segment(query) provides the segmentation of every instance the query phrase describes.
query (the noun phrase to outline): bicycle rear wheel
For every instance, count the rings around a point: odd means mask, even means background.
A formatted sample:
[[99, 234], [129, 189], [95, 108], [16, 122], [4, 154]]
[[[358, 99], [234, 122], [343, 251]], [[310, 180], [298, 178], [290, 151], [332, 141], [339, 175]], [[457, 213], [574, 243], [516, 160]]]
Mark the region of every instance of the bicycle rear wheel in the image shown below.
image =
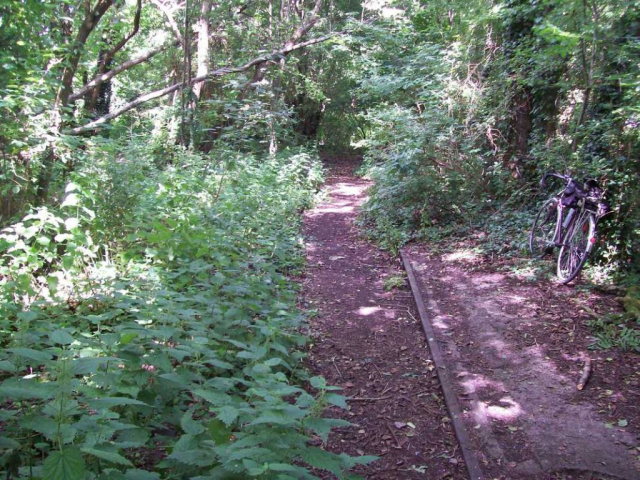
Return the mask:
[[554, 247], [554, 240], [557, 222], [557, 205], [559, 201], [555, 196], [545, 202], [535, 218], [529, 238], [529, 248], [532, 255], [537, 258], [541, 258], [552, 251]]
[[567, 230], [563, 240], [558, 259], [557, 268], [557, 275], [561, 282], [565, 284], [571, 281], [578, 275], [585, 263], [595, 241], [595, 231], [596, 221], [595, 216], [591, 213], [583, 210], [571, 224]]

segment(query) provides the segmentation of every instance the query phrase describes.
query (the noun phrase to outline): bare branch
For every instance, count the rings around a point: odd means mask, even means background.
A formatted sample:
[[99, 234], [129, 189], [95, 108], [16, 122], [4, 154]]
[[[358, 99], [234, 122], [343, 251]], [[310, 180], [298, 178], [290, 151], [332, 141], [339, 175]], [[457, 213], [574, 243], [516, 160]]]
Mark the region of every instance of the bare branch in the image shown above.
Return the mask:
[[[243, 72], [259, 64], [269, 61], [277, 60], [297, 50], [326, 41], [342, 33], [342, 32], [332, 34], [320, 37], [293, 45], [286, 46], [280, 50], [276, 51], [269, 55], [258, 57], [239, 67], [224, 67], [213, 71], [205, 75], [194, 77], [188, 84], [193, 84], [230, 74]], [[147, 102], [165, 96], [184, 87], [182, 82], [181, 82], [170, 86], [141, 96], [129, 103], [100, 118], [79, 127], [63, 132], [70, 135], [78, 135], [95, 129], [102, 126], [111, 120], [130, 110], [135, 108]]]
[[150, 0], [165, 16], [170, 27], [179, 43], [184, 46], [184, 40], [176, 22], [173, 16], [173, 12], [160, 0]]
[[112, 50], [105, 55], [103, 64], [108, 65], [118, 51], [120, 51], [129, 40], [138, 33], [139, 29], [141, 13], [142, 5], [142, 0], [137, 0], [137, 4], [136, 11], [134, 17], [134, 23], [133, 28], [129, 35], [125, 36]]
[[89, 82], [81, 89], [70, 96], [68, 101], [73, 102], [79, 99], [92, 90], [98, 87], [102, 83], [107, 81], [122, 72], [134, 66], [144, 62], [173, 45], [178, 45], [177, 40], [174, 43], [161, 46], [155, 49], [151, 50], [136, 58], [125, 62], [110, 71], [96, 77]]
[[[316, 0], [316, 2], [309, 18], [306, 24], [303, 17], [302, 23], [296, 30], [285, 44], [285, 48], [292, 46], [311, 30], [320, 19], [318, 14], [322, 6], [323, 0]], [[250, 90], [251, 87], [264, 79], [267, 70], [265, 65], [258, 64], [253, 77], [249, 82], [244, 85], [238, 97], [239, 100], [244, 99]]]

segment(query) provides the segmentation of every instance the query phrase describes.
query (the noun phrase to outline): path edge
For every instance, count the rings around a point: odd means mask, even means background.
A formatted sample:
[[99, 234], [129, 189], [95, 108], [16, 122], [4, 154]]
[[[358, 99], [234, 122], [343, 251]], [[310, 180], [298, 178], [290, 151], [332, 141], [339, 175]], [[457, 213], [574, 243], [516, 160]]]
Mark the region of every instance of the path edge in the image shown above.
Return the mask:
[[447, 409], [451, 418], [454, 431], [460, 445], [461, 453], [471, 480], [484, 480], [480, 465], [474, 453], [462, 416], [462, 411], [449, 377], [448, 369], [443, 355], [437, 343], [434, 330], [425, 306], [415, 275], [411, 262], [408, 256], [401, 250], [399, 254], [408, 278], [413, 297], [415, 301], [427, 342], [443, 392]]

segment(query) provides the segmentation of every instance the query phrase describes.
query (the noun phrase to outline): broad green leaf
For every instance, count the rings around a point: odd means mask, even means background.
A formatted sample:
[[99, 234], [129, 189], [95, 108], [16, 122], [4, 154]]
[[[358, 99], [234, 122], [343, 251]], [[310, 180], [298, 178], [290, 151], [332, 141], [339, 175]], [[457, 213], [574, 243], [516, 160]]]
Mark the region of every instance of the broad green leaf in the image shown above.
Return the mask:
[[139, 448], [144, 446], [148, 441], [150, 437], [150, 433], [146, 430], [141, 428], [127, 428], [118, 432], [113, 442], [119, 448]]
[[83, 452], [101, 459], [106, 461], [112, 463], [125, 466], [134, 466], [128, 459], [121, 455], [117, 453], [98, 449], [94, 448], [83, 448], [82, 451]]
[[225, 406], [219, 409], [215, 409], [216, 413], [216, 417], [229, 427], [234, 421], [235, 421], [239, 414], [239, 411], [235, 407], [229, 406]]
[[79, 358], [72, 360], [72, 371], [74, 375], [96, 374], [106, 365], [111, 362], [113, 365], [117, 365], [122, 360], [115, 357], [85, 357], [83, 358]]
[[309, 379], [309, 382], [311, 386], [317, 389], [324, 389], [327, 387], [326, 380], [322, 377], [318, 376], [314, 376]]
[[216, 463], [217, 461], [216, 455], [212, 451], [198, 449], [194, 450], [182, 451], [178, 452], [174, 451], [167, 458], [189, 465], [204, 467], [210, 466]]
[[43, 469], [44, 477], [48, 480], [83, 480], [86, 467], [82, 454], [77, 448], [71, 447], [64, 448], [66, 449], [53, 451], [45, 460], [43, 464]]
[[234, 368], [234, 367], [235, 366], [230, 363], [216, 359], [206, 359], [205, 363], [224, 370], [230, 370]]
[[130, 405], [135, 405], [140, 406], [151, 407], [148, 404], [139, 400], [126, 397], [102, 397], [104, 398], [99, 398], [87, 400], [87, 402], [94, 408], [109, 408], [117, 406]]
[[125, 473], [125, 480], [160, 480], [160, 474], [138, 469], [128, 469]]
[[278, 411], [265, 411], [259, 415], [259, 417], [252, 421], [250, 425], [268, 424], [285, 425], [292, 425], [296, 423], [296, 417], [286, 415], [284, 412]]
[[308, 447], [301, 452], [301, 457], [304, 462], [313, 467], [328, 471], [340, 477], [343, 467], [343, 462], [338, 455], [325, 451], [317, 447]]
[[203, 432], [205, 428], [201, 421], [194, 420], [192, 416], [194, 411], [190, 410], [183, 415], [180, 423], [182, 428], [185, 433], [193, 435], [197, 435]]
[[31, 310], [27, 311], [23, 311], [18, 313], [17, 316], [19, 319], [25, 321], [30, 322], [39, 318], [40, 316], [40, 312]]
[[59, 329], [54, 331], [50, 333], [49, 337], [52, 342], [57, 344], [64, 345], [68, 345], [73, 343], [74, 339], [69, 333], [64, 330]]
[[1, 360], [0, 363], [0, 371], [16, 372], [17, 368], [14, 364], [6, 360]]
[[335, 427], [340, 427], [349, 426], [350, 424], [348, 421], [339, 419], [323, 418], [308, 418], [304, 420], [304, 427], [312, 431], [322, 438], [326, 442], [331, 429]]
[[193, 394], [199, 397], [216, 406], [221, 406], [230, 403], [231, 399], [229, 395], [212, 390], [207, 390], [199, 389], [194, 391], [193, 390]]
[[346, 397], [333, 393], [327, 393], [324, 397], [324, 398], [329, 404], [340, 407], [340, 408], [347, 409], [348, 407], [346, 400]]
[[6, 436], [0, 436], [0, 449], [16, 449], [20, 448], [20, 443], [17, 441], [13, 439]]
[[44, 363], [52, 359], [52, 355], [46, 352], [22, 347], [18, 347], [6, 349], [10, 352], [20, 356], [25, 357], [38, 362]]
[[14, 382], [6, 381], [0, 386], [0, 398], [11, 398], [12, 400], [35, 399], [33, 398], [46, 399], [51, 397], [55, 394], [56, 386], [50, 383], [42, 383], [32, 380], [18, 380]]
[[136, 332], [126, 332], [121, 335], [120, 342], [123, 346], [128, 344], [140, 335]]
[[[351, 460], [355, 466], [355, 464], [365, 465], [369, 464], [379, 459], [379, 457], [378, 456], [370, 455], [361, 455], [363, 456], [351, 457]], [[341, 456], [344, 458], [344, 455]]]
[[207, 422], [207, 427], [210, 435], [212, 439], [216, 445], [224, 445], [230, 442], [232, 432], [231, 428], [227, 427], [222, 421], [217, 419], [214, 419]]

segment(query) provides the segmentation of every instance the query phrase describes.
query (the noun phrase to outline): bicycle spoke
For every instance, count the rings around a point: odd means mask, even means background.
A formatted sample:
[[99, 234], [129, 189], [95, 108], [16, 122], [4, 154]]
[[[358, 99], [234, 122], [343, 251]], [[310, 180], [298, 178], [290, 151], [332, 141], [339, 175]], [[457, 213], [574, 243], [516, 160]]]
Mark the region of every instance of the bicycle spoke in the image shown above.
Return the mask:
[[558, 260], [558, 276], [563, 283], [567, 283], [575, 278], [578, 274], [586, 261], [591, 243], [590, 240], [595, 228], [595, 221], [592, 215], [583, 211], [569, 227], [563, 240], [563, 245], [560, 252]]

